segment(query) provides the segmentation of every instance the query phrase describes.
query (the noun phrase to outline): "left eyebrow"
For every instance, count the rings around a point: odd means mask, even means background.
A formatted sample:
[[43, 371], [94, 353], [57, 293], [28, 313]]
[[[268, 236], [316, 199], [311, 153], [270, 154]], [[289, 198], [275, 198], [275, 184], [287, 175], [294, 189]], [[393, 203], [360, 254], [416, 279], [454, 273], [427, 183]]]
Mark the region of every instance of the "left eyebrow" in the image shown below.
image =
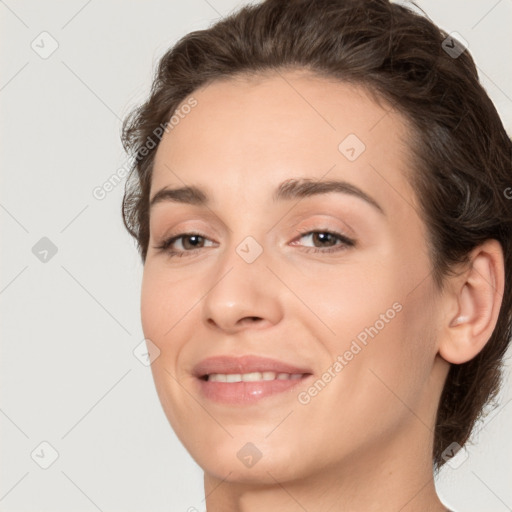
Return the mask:
[[333, 192], [342, 193], [358, 197], [378, 210], [381, 214], [385, 215], [385, 212], [378, 202], [358, 187], [348, 182], [337, 180], [315, 181], [308, 179], [290, 179], [280, 184], [273, 196], [273, 201], [295, 199], [309, 197]]

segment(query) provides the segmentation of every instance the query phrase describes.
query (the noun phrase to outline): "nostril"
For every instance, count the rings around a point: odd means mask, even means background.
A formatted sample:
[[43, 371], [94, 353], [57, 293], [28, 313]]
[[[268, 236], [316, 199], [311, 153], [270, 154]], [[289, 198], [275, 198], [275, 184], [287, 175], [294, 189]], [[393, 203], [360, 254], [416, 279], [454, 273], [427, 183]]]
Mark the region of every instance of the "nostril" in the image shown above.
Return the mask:
[[262, 320], [262, 318], [260, 317], [252, 316], [248, 316], [250, 317], [246, 317], [241, 321], [254, 322], [258, 322]]

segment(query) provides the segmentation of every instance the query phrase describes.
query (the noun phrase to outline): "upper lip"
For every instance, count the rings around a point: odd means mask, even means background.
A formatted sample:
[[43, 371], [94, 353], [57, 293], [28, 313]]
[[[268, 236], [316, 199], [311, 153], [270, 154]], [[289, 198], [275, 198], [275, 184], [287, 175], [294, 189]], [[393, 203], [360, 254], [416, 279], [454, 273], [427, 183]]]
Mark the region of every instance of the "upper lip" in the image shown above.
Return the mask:
[[255, 372], [262, 372], [269, 371], [277, 373], [302, 374], [308, 374], [313, 372], [308, 368], [299, 366], [275, 359], [253, 355], [236, 356], [226, 355], [220, 355], [218, 356], [210, 357], [203, 360], [194, 367], [193, 372], [197, 377], [203, 377], [214, 373], [223, 374], [241, 374]]

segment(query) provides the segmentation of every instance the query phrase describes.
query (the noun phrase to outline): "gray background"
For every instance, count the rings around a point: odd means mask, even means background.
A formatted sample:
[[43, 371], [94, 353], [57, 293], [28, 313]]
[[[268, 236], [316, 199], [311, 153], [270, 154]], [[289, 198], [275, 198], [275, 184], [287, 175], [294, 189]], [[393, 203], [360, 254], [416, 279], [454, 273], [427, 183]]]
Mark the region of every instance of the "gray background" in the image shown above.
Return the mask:
[[[231, 0], [150, 1], [91, 0], [14, 2], [0, 0], [0, 81], [2, 173], [0, 191], [1, 247], [0, 301], [2, 309], [0, 432], [1, 446], [0, 511], [183, 511], [204, 510], [202, 473], [173, 434], [158, 401], [150, 371], [132, 353], [143, 339], [138, 310], [142, 269], [135, 247], [122, 225], [120, 210], [124, 180], [100, 201], [92, 192], [127, 164], [119, 139], [121, 119], [148, 94], [154, 65], [165, 50], [183, 34], [209, 25], [212, 21], [246, 2]], [[437, 484], [442, 499], [455, 510], [497, 512], [512, 510], [512, 441], [512, 396], [509, 379], [500, 406], [475, 436], [478, 444], [459, 454], [442, 473]], [[508, 52], [512, 46], [512, 0], [423, 1], [418, 4], [447, 31], [462, 34], [479, 67], [481, 76], [508, 129], [512, 133], [512, 75]], [[51, 463], [54, 449], [59, 456], [46, 470], [39, 467]], [[48, 57], [54, 43], [59, 47]]]

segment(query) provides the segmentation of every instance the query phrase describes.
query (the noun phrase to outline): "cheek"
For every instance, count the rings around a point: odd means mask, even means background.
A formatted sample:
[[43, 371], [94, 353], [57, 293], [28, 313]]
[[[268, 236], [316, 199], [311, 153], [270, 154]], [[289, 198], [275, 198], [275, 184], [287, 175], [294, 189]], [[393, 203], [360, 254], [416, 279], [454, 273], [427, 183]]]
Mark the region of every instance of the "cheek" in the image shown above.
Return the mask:
[[[311, 311], [307, 315], [308, 323], [321, 321], [327, 329], [323, 329], [322, 339], [335, 350], [342, 350], [347, 349], [351, 339], [359, 335], [364, 341], [366, 329], [377, 323], [377, 330], [381, 331], [397, 316], [397, 312], [393, 305], [402, 299], [398, 283], [400, 279], [394, 279], [392, 266], [389, 264], [385, 269], [380, 261], [378, 264], [369, 264], [352, 263], [330, 268], [325, 272], [317, 273], [314, 280], [303, 279], [302, 283], [295, 288], [301, 290], [304, 303], [311, 305]], [[315, 327], [315, 331], [320, 334], [319, 327]], [[380, 318], [384, 315], [385, 324]]]
[[429, 377], [434, 363], [436, 351], [434, 320], [432, 312], [432, 298], [429, 280], [415, 288], [411, 283], [419, 281], [397, 279], [394, 284], [389, 281], [386, 285], [378, 287], [367, 296], [363, 317], [356, 307], [352, 312], [350, 339], [364, 342], [359, 344], [362, 349], [350, 364], [354, 367], [351, 371], [353, 378], [350, 383], [350, 387], [354, 392], [358, 392], [364, 402], [373, 404], [373, 410], [378, 411], [392, 423], [394, 418], [411, 416], [406, 404], [414, 409], [422, 407]]
[[144, 270], [141, 289], [141, 320], [144, 337], [156, 345], [161, 352], [151, 365], [151, 369], [157, 393], [164, 411], [171, 425], [175, 431], [180, 432], [179, 410], [185, 411], [187, 396], [183, 396], [180, 384], [179, 363], [186, 340], [189, 334], [183, 330], [187, 323], [179, 321], [184, 319], [188, 313], [193, 314], [191, 307], [197, 300], [194, 294], [190, 293], [190, 301], [183, 295], [182, 290], [176, 283], [169, 282], [164, 269], [147, 260]]
[[190, 308], [189, 301], [192, 305], [194, 297], [192, 292], [187, 295], [186, 291], [188, 287], [181, 287], [178, 283], [170, 281], [166, 276], [165, 271], [150, 263], [145, 264], [141, 288], [141, 320], [144, 333], [147, 338], [153, 339], [158, 343], [171, 336], [173, 327], [186, 313]]
[[[384, 395], [393, 400], [393, 392], [412, 396], [421, 392], [421, 388], [428, 377], [435, 354], [432, 306], [431, 279], [423, 279], [428, 273], [428, 265], [420, 266], [417, 258], [405, 257], [405, 250], [402, 258], [394, 257], [391, 250], [365, 265], [352, 265], [327, 274], [315, 285], [303, 286], [307, 293], [307, 300], [316, 314], [308, 314], [305, 321], [318, 335], [332, 364], [342, 355], [344, 367], [351, 367], [349, 372], [341, 371], [346, 375], [338, 380], [341, 393], [349, 389], [363, 398], [362, 388], [384, 391]], [[364, 399], [373, 401], [370, 391]], [[380, 392], [374, 396], [384, 396]], [[325, 325], [320, 326], [318, 319]]]
[[[301, 395], [301, 409], [297, 409], [297, 416], [306, 426], [309, 420], [314, 425], [309, 429], [313, 445], [322, 445], [322, 439], [330, 439], [333, 452], [341, 453], [372, 446], [374, 442], [388, 442], [403, 425], [416, 421], [411, 409], [422, 418], [429, 416], [423, 409], [424, 395], [431, 367], [429, 360], [432, 345], [423, 318], [420, 304], [405, 300], [399, 293], [380, 294], [376, 292], [370, 295], [361, 294], [351, 301], [343, 299], [345, 310], [339, 313], [338, 320], [334, 327], [337, 336], [323, 337], [322, 341], [329, 354], [327, 363], [323, 369], [325, 373], [319, 376], [322, 381], [315, 390], [306, 390], [307, 395]], [[283, 429], [283, 443], [286, 435], [293, 436], [293, 430], [287, 432]], [[342, 368], [334, 366], [336, 361], [341, 364]], [[333, 456], [325, 452], [326, 459]], [[317, 425], [323, 425], [319, 431]]]
[[166, 298], [163, 292], [163, 288], [159, 284], [153, 273], [145, 267], [142, 281], [141, 294], [141, 322], [145, 338], [148, 338], [157, 343], [163, 332], [163, 312], [166, 308]]

